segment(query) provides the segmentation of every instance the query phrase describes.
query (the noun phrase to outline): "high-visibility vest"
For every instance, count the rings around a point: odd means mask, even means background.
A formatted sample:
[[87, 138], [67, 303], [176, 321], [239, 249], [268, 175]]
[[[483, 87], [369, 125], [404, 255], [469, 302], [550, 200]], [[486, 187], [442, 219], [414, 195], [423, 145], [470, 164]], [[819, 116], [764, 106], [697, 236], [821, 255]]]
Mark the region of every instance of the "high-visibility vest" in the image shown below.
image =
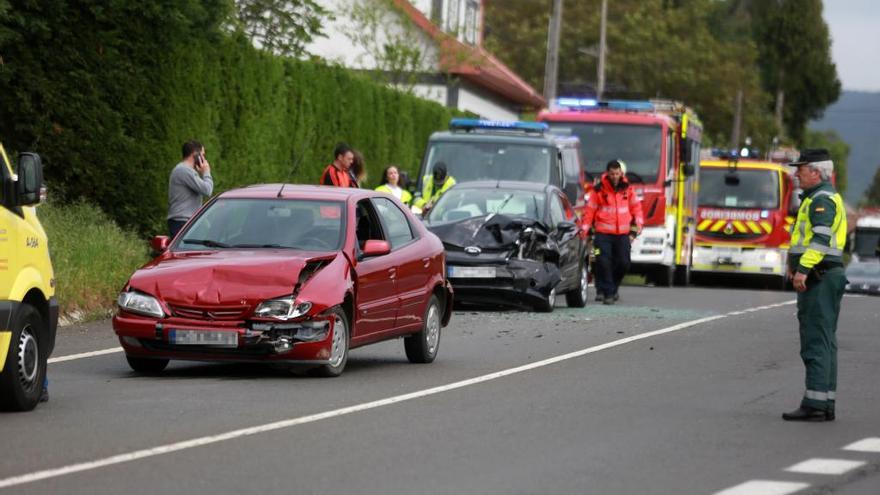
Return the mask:
[[451, 176], [447, 176], [445, 182], [434, 192], [434, 185], [433, 176], [429, 175], [423, 176], [423, 184], [422, 197], [415, 201], [414, 206], [418, 208], [421, 208], [429, 202], [434, 203], [450, 188], [456, 183], [455, 179]]
[[[407, 190], [400, 187], [401, 195], [398, 199], [403, 203], [409, 205], [412, 199], [412, 194]], [[383, 184], [375, 188], [375, 190], [380, 192], [384, 192], [391, 195], [395, 195], [392, 190], [387, 184]]]
[[[807, 272], [817, 264], [822, 261], [842, 263], [842, 257], [847, 235], [847, 224], [845, 207], [841, 196], [828, 183], [822, 183], [804, 197], [800, 206], [791, 236], [790, 248], [789, 252], [799, 264], [790, 268], [803, 272]], [[828, 208], [834, 208], [833, 220], [829, 222]]]

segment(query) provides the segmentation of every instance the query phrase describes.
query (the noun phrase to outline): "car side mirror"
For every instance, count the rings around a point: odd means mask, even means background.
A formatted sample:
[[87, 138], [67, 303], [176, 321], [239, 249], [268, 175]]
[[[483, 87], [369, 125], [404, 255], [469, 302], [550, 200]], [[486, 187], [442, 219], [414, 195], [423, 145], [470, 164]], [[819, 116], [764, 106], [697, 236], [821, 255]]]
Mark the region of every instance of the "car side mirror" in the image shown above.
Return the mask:
[[[686, 139], [681, 143], [680, 152], [680, 162], [688, 163], [692, 161], [691, 144], [691, 139]], [[685, 174], [688, 175], [693, 175], [691, 174]]]
[[390, 245], [387, 241], [381, 240], [367, 240], [363, 249], [363, 257], [367, 257], [380, 256], [390, 253], [391, 250]]
[[695, 173], [695, 167], [693, 164], [689, 163], [685, 163], [683, 166], [682, 170], [685, 176], [690, 177], [694, 175]]
[[37, 153], [20, 153], [16, 171], [17, 179], [15, 186], [15, 204], [18, 206], [31, 206], [40, 203], [41, 190], [43, 183], [43, 174], [41, 158]]
[[152, 238], [150, 242], [151, 249], [156, 253], [159, 254], [167, 250], [170, 243], [170, 237], [162, 235], [157, 235]]

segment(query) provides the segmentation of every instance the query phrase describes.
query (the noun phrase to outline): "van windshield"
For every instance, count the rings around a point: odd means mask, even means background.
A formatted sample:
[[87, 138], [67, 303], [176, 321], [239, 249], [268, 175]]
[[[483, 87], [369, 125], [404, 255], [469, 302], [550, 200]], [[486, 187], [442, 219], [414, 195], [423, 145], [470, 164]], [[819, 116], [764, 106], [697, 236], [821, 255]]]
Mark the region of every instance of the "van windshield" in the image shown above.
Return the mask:
[[770, 170], [756, 170], [740, 169], [735, 172], [728, 172], [727, 168], [717, 168], [705, 167], [700, 170], [698, 201], [701, 207], [734, 208], [773, 209], [779, 207], [780, 187], [777, 172]]
[[551, 147], [493, 142], [436, 142], [431, 145], [428, 152], [423, 180], [431, 175], [436, 164], [441, 162], [445, 163], [448, 173], [458, 182], [485, 180], [520, 181], [549, 184], [551, 179], [551, 168], [555, 162], [555, 149]]
[[661, 164], [661, 150], [662, 134], [660, 126], [644, 125], [572, 122], [548, 122], [552, 132], [577, 136], [580, 140], [582, 157], [586, 172], [597, 178], [605, 171], [608, 162], [615, 159], [623, 160], [626, 164], [628, 176], [633, 182], [655, 183], [657, 179]]

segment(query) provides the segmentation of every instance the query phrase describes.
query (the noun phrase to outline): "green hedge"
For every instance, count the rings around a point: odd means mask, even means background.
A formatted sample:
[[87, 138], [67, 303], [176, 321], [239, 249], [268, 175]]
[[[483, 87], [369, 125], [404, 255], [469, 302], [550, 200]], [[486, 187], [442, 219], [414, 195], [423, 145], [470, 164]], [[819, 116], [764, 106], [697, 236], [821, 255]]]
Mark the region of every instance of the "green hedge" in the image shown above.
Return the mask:
[[[245, 38], [227, 34], [218, 27], [230, 3], [224, 0], [38, 1], [10, 0], [11, 10], [0, 14], [0, 51], [0, 84], [9, 91], [0, 92], [0, 136], [11, 150], [33, 150], [43, 154], [47, 181], [54, 196], [70, 202], [82, 197], [96, 204], [123, 225], [147, 233], [164, 231], [168, 174], [180, 158], [182, 142], [195, 137], [206, 145], [217, 192], [246, 184], [281, 181], [316, 183], [337, 142], [344, 141], [364, 152], [371, 184], [376, 182], [382, 168], [391, 161], [414, 173], [430, 132], [446, 127], [453, 111], [438, 104], [402, 94], [343, 68], [277, 57], [254, 49]], [[293, 163], [299, 159], [300, 167], [290, 176]]]

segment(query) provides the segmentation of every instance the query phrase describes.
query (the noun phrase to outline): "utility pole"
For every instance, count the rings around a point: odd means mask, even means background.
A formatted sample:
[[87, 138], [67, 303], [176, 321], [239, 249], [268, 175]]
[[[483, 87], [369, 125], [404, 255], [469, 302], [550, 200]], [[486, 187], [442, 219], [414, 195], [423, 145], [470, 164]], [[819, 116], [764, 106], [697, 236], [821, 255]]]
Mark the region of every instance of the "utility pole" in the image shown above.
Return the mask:
[[743, 94], [742, 89], [738, 89], [735, 104], [734, 120], [733, 125], [730, 146], [730, 150], [736, 150], [737, 154], [739, 153], [739, 147], [741, 127], [742, 102], [743, 98]]
[[549, 22], [547, 52], [545, 65], [544, 88], [543, 94], [545, 99], [549, 102], [556, 98], [557, 90], [558, 59], [563, 0], [553, 0], [553, 6]]
[[599, 101], [603, 98], [605, 83], [605, 72], [606, 42], [606, 30], [607, 8], [607, 0], [602, 0], [601, 7], [600, 34], [599, 52], [597, 66], [597, 84], [596, 97]]

